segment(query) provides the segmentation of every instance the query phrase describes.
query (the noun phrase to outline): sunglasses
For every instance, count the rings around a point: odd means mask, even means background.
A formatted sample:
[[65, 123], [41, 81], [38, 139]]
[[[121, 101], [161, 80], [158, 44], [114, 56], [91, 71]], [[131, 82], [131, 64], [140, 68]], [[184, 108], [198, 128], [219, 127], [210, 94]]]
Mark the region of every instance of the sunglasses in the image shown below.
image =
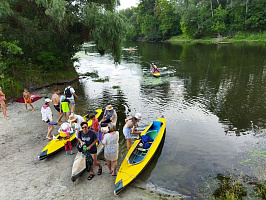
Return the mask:
[[89, 128], [87, 126], [83, 126], [82, 129], [84, 129]]

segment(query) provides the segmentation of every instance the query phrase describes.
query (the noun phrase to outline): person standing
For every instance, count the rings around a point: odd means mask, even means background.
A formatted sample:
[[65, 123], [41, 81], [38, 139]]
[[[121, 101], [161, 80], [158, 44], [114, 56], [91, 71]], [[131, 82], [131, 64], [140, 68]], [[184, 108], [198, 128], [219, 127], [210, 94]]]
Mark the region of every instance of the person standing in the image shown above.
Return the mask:
[[[83, 145], [86, 145], [86, 151], [89, 151], [93, 159], [93, 165], [97, 165], [99, 167], [98, 170], [98, 175], [101, 175], [102, 173], [102, 165], [97, 160], [97, 151], [96, 142], [98, 142], [98, 139], [95, 132], [92, 130], [88, 128], [88, 123], [86, 122], [82, 122], [81, 125], [82, 130], [78, 132], [78, 140], [79, 142], [78, 147], [78, 151], [81, 152], [83, 151]], [[89, 176], [88, 175], [88, 180], [91, 180], [95, 175], [92, 165], [90, 171], [91, 172]], [[85, 153], [84, 151], [83, 153]]]
[[28, 102], [32, 108], [32, 111], [34, 111], [34, 107], [33, 107], [31, 98], [30, 94], [26, 88], [25, 87], [23, 94], [24, 101], [25, 103], [26, 111], [28, 111], [27, 106]]
[[75, 123], [75, 128], [73, 129], [76, 133], [76, 138], [78, 138], [78, 134], [81, 128], [81, 126], [80, 126], [82, 122], [86, 122], [85, 121], [82, 116], [74, 114], [75, 115], [70, 115], [68, 121], [68, 122], [72, 124], [73, 123]]
[[46, 138], [50, 140], [51, 138], [52, 140], [52, 132], [54, 128], [54, 125], [50, 125], [51, 122], [53, 122], [52, 117], [52, 112], [49, 106], [51, 101], [49, 98], [46, 98], [45, 100], [45, 104], [43, 105], [41, 109], [42, 119], [47, 125], [48, 126], [48, 130]]
[[[119, 139], [119, 133], [120, 132], [116, 131], [116, 127], [111, 123], [109, 124], [108, 125], [108, 133], [103, 136], [102, 144], [105, 146], [104, 150], [104, 154], [105, 158], [107, 161], [107, 166], [109, 170], [109, 174], [112, 174], [112, 176], [116, 176], [117, 175], [116, 171], [117, 165], [118, 155], [118, 151], [119, 143], [118, 145]], [[113, 165], [111, 167], [111, 165], [113, 161]]]
[[61, 111], [60, 113], [60, 99], [59, 97], [60, 91], [59, 89], [55, 89], [54, 93], [51, 98], [52, 101], [55, 109], [56, 110], [59, 112], [59, 117], [56, 123], [60, 123], [62, 122], [61, 120], [64, 115]]
[[136, 131], [137, 124], [142, 117], [143, 116], [139, 113], [136, 113], [136, 115], [131, 117], [132, 118], [129, 118], [125, 119], [125, 126], [123, 128], [123, 133], [125, 137], [125, 138], [127, 141], [127, 149], [129, 150], [131, 147], [131, 134], [130, 136], [131, 132], [133, 134], [138, 134], [142, 133], [140, 131]]
[[70, 139], [70, 132], [71, 128], [69, 123], [65, 122], [67, 123], [63, 123], [60, 127], [59, 131], [59, 135], [62, 137], [64, 142], [66, 155], [69, 155], [68, 150], [68, 146], [71, 152], [70, 153], [70, 155], [76, 154], [73, 151], [73, 150]]
[[78, 99], [78, 97], [75, 92], [74, 88], [72, 86], [72, 82], [70, 82], [68, 83], [68, 87], [66, 87], [64, 91], [64, 95], [67, 97], [65, 98], [69, 100], [71, 104], [70, 107], [71, 111], [71, 115], [74, 114], [75, 110], [75, 102], [74, 98]]
[[69, 119], [70, 107], [71, 104], [69, 100], [67, 99], [66, 98], [63, 94], [61, 97], [60, 108], [60, 113], [62, 112], [65, 116], [67, 120]]
[[6, 113], [7, 108], [5, 103], [6, 97], [5, 99], [5, 95], [2, 91], [2, 89], [0, 86], [0, 103], [3, 114], [5, 119], [9, 119], [9, 115], [8, 117]]

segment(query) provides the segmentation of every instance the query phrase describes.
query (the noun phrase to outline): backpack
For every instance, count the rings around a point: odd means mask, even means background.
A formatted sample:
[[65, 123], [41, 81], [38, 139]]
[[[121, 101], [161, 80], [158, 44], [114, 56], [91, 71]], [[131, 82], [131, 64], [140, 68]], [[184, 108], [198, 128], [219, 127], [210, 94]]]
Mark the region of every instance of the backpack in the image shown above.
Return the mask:
[[66, 88], [64, 92], [66, 97], [68, 98], [72, 96], [72, 94], [70, 90], [70, 87], [69, 87], [67, 88]]

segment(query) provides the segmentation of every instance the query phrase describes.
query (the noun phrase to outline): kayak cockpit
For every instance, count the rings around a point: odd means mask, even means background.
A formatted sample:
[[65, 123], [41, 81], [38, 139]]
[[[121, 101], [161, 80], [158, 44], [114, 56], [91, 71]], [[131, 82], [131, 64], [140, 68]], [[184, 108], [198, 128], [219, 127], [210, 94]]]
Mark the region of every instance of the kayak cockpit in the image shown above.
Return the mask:
[[154, 141], [158, 134], [161, 128], [162, 124], [162, 122], [158, 121], [153, 121], [153, 123], [152, 125], [144, 135], [147, 136], [148, 136], [153, 140], [147, 141], [143, 141], [142, 138], [143, 135], [139, 137], [139, 142], [128, 159], [128, 163], [134, 165], [139, 163], [144, 160], [149, 150], [152, 146], [153, 141]]

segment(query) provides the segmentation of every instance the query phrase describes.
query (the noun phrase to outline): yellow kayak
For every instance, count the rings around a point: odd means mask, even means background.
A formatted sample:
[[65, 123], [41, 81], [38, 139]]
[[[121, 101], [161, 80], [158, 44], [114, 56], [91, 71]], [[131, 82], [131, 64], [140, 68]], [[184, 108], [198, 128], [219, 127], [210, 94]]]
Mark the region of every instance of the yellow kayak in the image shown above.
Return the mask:
[[[143, 171], [150, 161], [154, 155], [160, 144], [164, 135], [166, 127], [165, 122], [165, 118], [162, 117], [154, 121], [141, 133], [139, 138], [134, 142], [132, 146], [129, 150], [118, 171], [117, 176], [115, 182], [115, 187], [114, 194], [117, 194], [124, 188], [129, 184]], [[149, 136], [152, 140], [147, 142], [143, 142], [143, 138]]]
[[[58, 134], [55, 140], [51, 140], [44, 148], [38, 157], [40, 161], [44, 159], [51, 155], [52, 155], [63, 149], [64, 149], [65, 143], [64, 138], [61, 138], [60, 134]], [[70, 133], [70, 138], [68, 139], [72, 142], [76, 139], [76, 135], [75, 131], [74, 131]], [[88, 114], [84, 116], [83, 117], [86, 123], [87, 121], [89, 127], [92, 123], [91, 119], [90, 121], [88, 115], [90, 114]], [[98, 109], [92, 112], [94, 112], [95, 113], [96, 119], [97, 117], [98, 119], [102, 112], [102, 109]]]
[[155, 77], [160, 77], [161, 75], [161, 73], [159, 72], [152, 72], [151, 70], [152, 75]]

